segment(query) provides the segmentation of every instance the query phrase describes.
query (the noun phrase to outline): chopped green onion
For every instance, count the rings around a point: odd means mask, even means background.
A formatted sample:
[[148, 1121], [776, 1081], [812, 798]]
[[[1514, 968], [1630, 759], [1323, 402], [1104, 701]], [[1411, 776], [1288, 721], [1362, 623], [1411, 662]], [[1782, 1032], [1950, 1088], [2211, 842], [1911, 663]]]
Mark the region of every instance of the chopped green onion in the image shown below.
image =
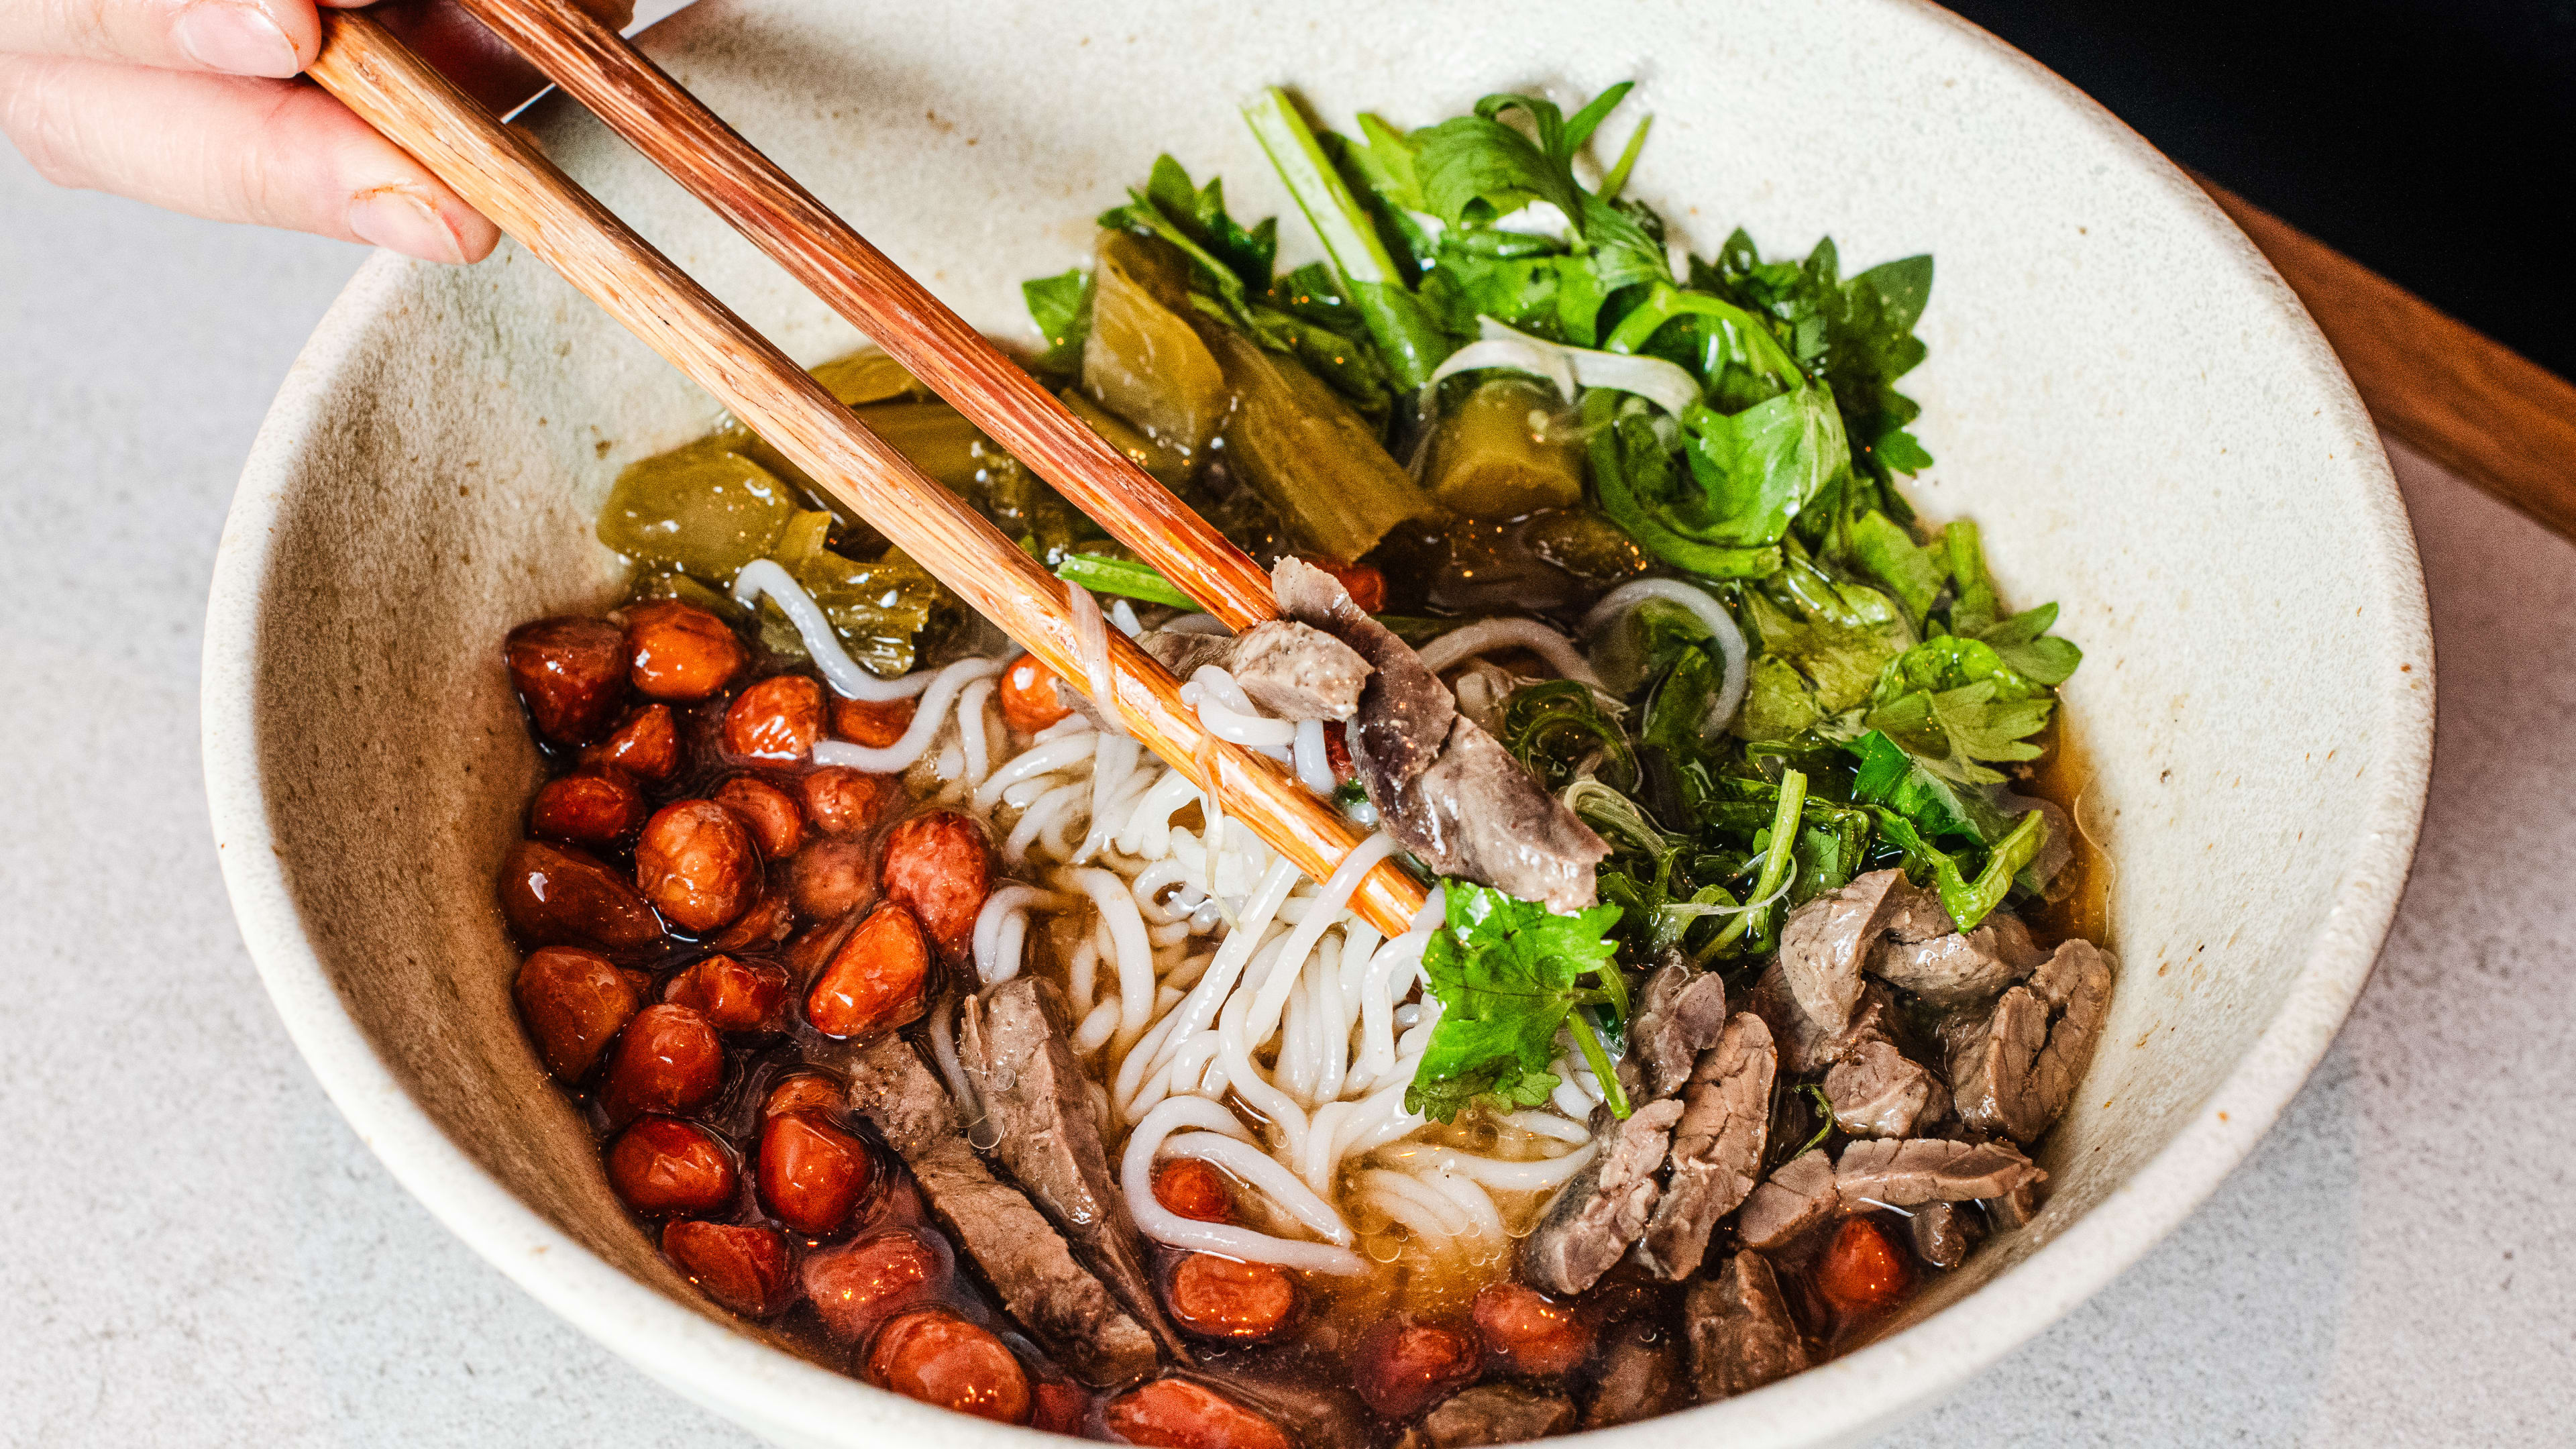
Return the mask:
[[1148, 565], [1143, 563], [1095, 554], [1071, 554], [1055, 569], [1058, 577], [1098, 593], [1118, 595], [1185, 609], [1197, 609], [1200, 605]]

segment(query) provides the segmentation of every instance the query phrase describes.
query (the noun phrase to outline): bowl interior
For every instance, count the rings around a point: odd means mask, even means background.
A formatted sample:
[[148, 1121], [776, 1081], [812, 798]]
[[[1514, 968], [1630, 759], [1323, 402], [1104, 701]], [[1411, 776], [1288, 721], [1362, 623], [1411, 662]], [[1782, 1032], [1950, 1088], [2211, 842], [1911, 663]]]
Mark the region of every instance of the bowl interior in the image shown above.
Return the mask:
[[[1610, 135], [1650, 108], [1657, 123], [1633, 183], [1705, 255], [1741, 224], [1775, 257], [1833, 235], [1849, 270], [1922, 250], [1937, 256], [1917, 431], [1939, 462], [1911, 491], [1928, 516], [1974, 515], [2009, 600], [2061, 602], [2061, 630], [2088, 653], [2065, 705], [2088, 772], [2078, 818], [2112, 860], [2111, 933], [2123, 966], [2102, 1051], [2043, 1160], [2055, 1194], [2042, 1218], [1938, 1283], [1893, 1335], [1813, 1377], [1620, 1433], [1643, 1442], [1724, 1432], [1767, 1444], [1851, 1433], [1957, 1381], [2107, 1280], [2210, 1189], [2297, 1086], [2361, 981], [2397, 894], [2421, 797], [2429, 739], [2430, 658], [2413, 555], [2374, 434], [2297, 304], [2185, 180], [2082, 98], [1960, 21], [1910, 4], [1615, 4], [1578, 27], [1542, 5], [923, 7], [709, 0], [655, 30], [649, 46], [690, 86], [982, 329], [1028, 341], [1017, 283], [1083, 262], [1094, 216], [1168, 148], [1198, 176], [1222, 175], [1237, 215], [1281, 213], [1291, 251], [1308, 244], [1233, 107], [1262, 84], [1290, 80], [1332, 121], [1366, 108], [1418, 125], [1495, 90], [1540, 88], [1574, 101], [1624, 77], [1642, 84]], [[604, 604], [617, 576], [589, 521], [619, 467], [706, 429], [714, 405], [524, 252], [464, 270], [372, 262], [322, 328], [261, 436], [228, 532], [207, 639], [207, 765], [227, 868], [253, 949], [316, 1071], [411, 1187], [534, 1292], [693, 1396], [792, 1442], [856, 1442], [877, 1425], [956, 1438], [988, 1433], [797, 1364], [720, 1321], [659, 1259], [605, 1190], [586, 1131], [543, 1078], [516, 1024], [491, 884], [536, 768], [498, 658], [514, 622]], [[554, 156], [794, 355], [815, 362], [861, 340], [585, 116], [556, 101], [532, 117]]]

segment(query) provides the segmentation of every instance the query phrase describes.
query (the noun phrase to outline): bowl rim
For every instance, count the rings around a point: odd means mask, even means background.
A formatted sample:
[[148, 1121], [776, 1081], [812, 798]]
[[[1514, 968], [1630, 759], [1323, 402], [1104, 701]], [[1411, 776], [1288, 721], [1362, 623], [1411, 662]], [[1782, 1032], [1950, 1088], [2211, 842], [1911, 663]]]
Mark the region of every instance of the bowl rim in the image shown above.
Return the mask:
[[[2356, 528], [2370, 586], [2388, 591], [2387, 643], [2425, 666], [2382, 689], [2375, 703], [2383, 749], [2363, 827], [2348, 847], [2334, 900], [2281, 1002], [2248, 1051], [2165, 1147], [2029, 1257], [1921, 1323], [1762, 1391], [1593, 1434], [1624, 1449], [1719, 1429], [1755, 1444], [1841, 1441], [1931, 1405], [2098, 1291], [2194, 1212], [2264, 1136], [2320, 1060], [2369, 976], [2402, 894], [2430, 783], [2433, 716], [2430, 621], [2411, 528], [2379, 439], [2333, 352], [2270, 264], [2194, 182], [2114, 115], [2020, 51], [1926, 0], [1862, 0], [1892, 20], [1945, 24], [1985, 48], [2176, 203], [2264, 293], [2302, 368], [2348, 433], [2344, 464], [2362, 475]], [[665, 1296], [607, 1263], [510, 1192], [415, 1103], [350, 1015], [303, 927], [269, 824], [257, 746], [255, 662], [273, 539], [295, 459], [331, 426], [326, 401], [402, 296], [411, 263], [380, 251], [362, 265], [326, 313], [289, 371], [248, 455], [214, 563], [203, 651], [201, 745], [218, 860], [247, 948], [290, 1037], [331, 1100], [398, 1182], [468, 1245], [546, 1307], [685, 1397], [756, 1429], [796, 1441], [840, 1442], [864, 1426], [964, 1439], [1031, 1433], [935, 1411], [769, 1347]]]

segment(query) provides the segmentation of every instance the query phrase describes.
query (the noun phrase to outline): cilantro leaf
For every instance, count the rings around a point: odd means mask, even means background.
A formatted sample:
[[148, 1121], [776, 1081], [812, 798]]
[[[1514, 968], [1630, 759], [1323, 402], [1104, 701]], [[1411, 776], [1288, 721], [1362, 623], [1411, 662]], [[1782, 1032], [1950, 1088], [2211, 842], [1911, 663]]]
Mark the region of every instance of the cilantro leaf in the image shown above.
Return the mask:
[[1958, 519], [1945, 527], [1940, 542], [1955, 589], [1949, 613], [1950, 632], [1982, 641], [1993, 648], [2011, 670], [2036, 683], [2053, 687], [2066, 681], [2081, 662], [2082, 650], [2069, 641], [2045, 636], [2057, 619], [2057, 605], [2051, 603], [2005, 618], [1983, 559], [1980, 533], [1973, 522]]
[[1988, 763], [2036, 759], [2043, 751], [2027, 739], [2047, 725], [2054, 703], [2045, 688], [2010, 669], [1993, 648], [1977, 640], [1944, 635], [1914, 647], [1888, 663], [1872, 692], [1866, 725], [1891, 737], [1934, 775], [1964, 784], [1994, 783], [2004, 779]]
[[1406, 1110], [1447, 1122], [1474, 1099], [1489, 1097], [1518, 1106], [1539, 1106], [1559, 1083], [1552, 1071], [1559, 1029], [1570, 1029], [1612, 1096], [1614, 1113], [1625, 1116], [1625, 1106], [1589, 1019], [1578, 1007], [1619, 1004], [1624, 996], [1607, 933], [1620, 919], [1620, 906], [1608, 903], [1565, 916], [1489, 888], [1452, 878], [1446, 882], [1446, 928], [1433, 934], [1422, 957], [1426, 985], [1443, 1007], [1405, 1100]]
[[1903, 604], [1909, 619], [1919, 623], [1930, 610], [1948, 576], [1948, 556], [1940, 546], [1918, 546], [1909, 530], [1874, 508], [1857, 517], [1850, 532], [1853, 562]]
[[[1894, 600], [1868, 585], [1837, 579], [1793, 546], [1786, 565], [1775, 577], [1743, 592], [1744, 618], [1759, 637], [1761, 650], [1791, 666], [1806, 688], [1819, 717], [1840, 716], [1866, 701], [1889, 663], [1916, 642], [1914, 634]], [[1773, 682], [1784, 682], [1774, 669]]]
[[1896, 741], [1882, 731], [1872, 730], [1854, 744], [1862, 759], [1852, 785], [1852, 799], [1863, 804], [1883, 807], [1899, 814], [1931, 840], [1956, 840], [1978, 845], [1989, 844], [2007, 832], [2006, 821], [1979, 792], [1962, 789], [1926, 769]]
[[1887, 808], [1872, 810], [1885, 837], [1903, 853], [1909, 871], [1930, 874], [1944, 906], [1959, 932], [1974, 930], [2009, 894], [2017, 874], [2035, 858], [2046, 837], [2045, 816], [2035, 809], [2024, 814], [2016, 826], [1997, 842], [1975, 879], [1968, 879], [1953, 856], [1928, 843], [1905, 817]]
[[1699, 541], [1737, 547], [1761, 547], [1779, 542], [1798, 513], [1848, 465], [1848, 444], [1830, 394], [1818, 386], [1781, 394], [1730, 416], [1698, 405], [1684, 413], [1685, 457], [1700, 492], [1672, 505], [1670, 523]]

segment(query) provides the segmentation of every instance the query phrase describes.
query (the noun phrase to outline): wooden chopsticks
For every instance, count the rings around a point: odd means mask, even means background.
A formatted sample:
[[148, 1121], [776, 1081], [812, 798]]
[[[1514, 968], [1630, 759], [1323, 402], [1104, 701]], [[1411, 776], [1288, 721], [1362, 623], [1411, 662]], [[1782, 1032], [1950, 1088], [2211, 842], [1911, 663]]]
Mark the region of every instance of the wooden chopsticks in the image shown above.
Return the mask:
[[461, 0], [461, 5], [861, 330], [869, 338], [1231, 629], [1278, 616], [1267, 575], [1255, 562], [1078, 419], [1042, 386], [621, 36], [570, 0]]
[[[985, 520], [863, 425], [824, 388], [509, 129], [361, 12], [324, 8], [322, 52], [307, 73], [705, 389], [909, 555], [1067, 680], [1086, 675], [1064, 585]], [[1109, 631], [1115, 707], [1139, 741], [1195, 782], [1313, 880], [1324, 880], [1357, 842], [1345, 819], [1268, 762], [1206, 734], [1171, 675], [1117, 631]], [[1393, 864], [1381, 863], [1362, 881], [1350, 905], [1390, 936], [1406, 929], [1426, 898], [1421, 887]]]

